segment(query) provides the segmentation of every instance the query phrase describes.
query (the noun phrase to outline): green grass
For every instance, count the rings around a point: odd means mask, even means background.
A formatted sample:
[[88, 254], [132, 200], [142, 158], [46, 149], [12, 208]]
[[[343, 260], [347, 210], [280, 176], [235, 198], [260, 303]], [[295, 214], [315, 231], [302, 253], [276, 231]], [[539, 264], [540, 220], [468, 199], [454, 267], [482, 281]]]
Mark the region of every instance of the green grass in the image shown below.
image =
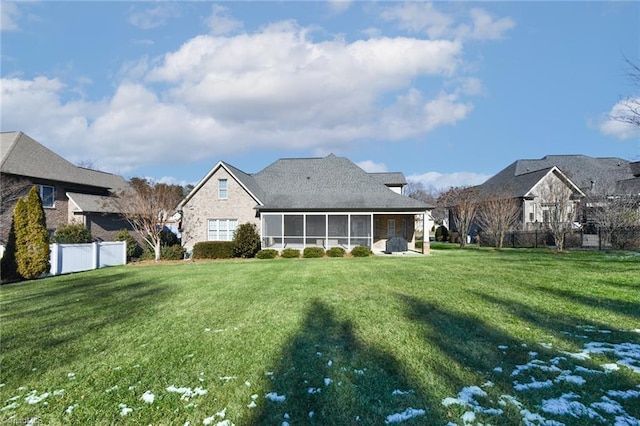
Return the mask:
[[[473, 409], [456, 404], [445, 406], [442, 401], [469, 386], [481, 386], [488, 396], [477, 398], [482, 407], [502, 408], [504, 414], [476, 413], [476, 422], [520, 425], [523, 415], [515, 404], [498, 405], [501, 394], [515, 396], [524, 408], [570, 425], [585, 424], [589, 417], [554, 415], [540, 411], [542, 402], [573, 391], [585, 406], [600, 400], [607, 390], [640, 390], [640, 374], [624, 366], [610, 373], [582, 373], [587, 382], [581, 385], [560, 380], [550, 388], [514, 391], [514, 384], [558, 379], [558, 373], [537, 368], [512, 377], [510, 372], [534, 358], [547, 366], [556, 365], [567, 371], [580, 367], [602, 371], [601, 365], [619, 360], [609, 353], [578, 361], [559, 351], [580, 352], [588, 342], [640, 345], [640, 300], [640, 257], [636, 254], [469, 249], [465, 250], [434, 250], [432, 256], [221, 261], [119, 267], [4, 286], [0, 290], [1, 361], [0, 422], [36, 419], [45, 424], [202, 424], [210, 416], [213, 424], [226, 420], [238, 425], [316, 424], [321, 425], [383, 425], [387, 416], [412, 408], [425, 410], [425, 415], [408, 420], [405, 424], [462, 424], [461, 415]], [[617, 399], [628, 415], [640, 418], [640, 398]], [[169, 386], [206, 389], [205, 395], [184, 396], [165, 390]], [[287, 399], [276, 403], [264, 397], [271, 391]], [[140, 399], [147, 390], [156, 396], [151, 404]], [[25, 398], [46, 394], [46, 398], [30, 405]], [[122, 404], [133, 411], [121, 417]], [[607, 415], [604, 423], [613, 422], [613, 415]]]

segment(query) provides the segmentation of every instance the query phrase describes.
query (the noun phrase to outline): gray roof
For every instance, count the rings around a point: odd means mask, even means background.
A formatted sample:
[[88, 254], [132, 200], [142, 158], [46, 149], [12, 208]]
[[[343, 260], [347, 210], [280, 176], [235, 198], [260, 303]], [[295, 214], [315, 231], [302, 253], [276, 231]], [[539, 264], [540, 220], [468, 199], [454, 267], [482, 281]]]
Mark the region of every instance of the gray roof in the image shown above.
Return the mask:
[[240, 182], [243, 185], [259, 200], [266, 198], [264, 192], [252, 176], [244, 172], [225, 162], [221, 162]]
[[618, 158], [595, 158], [582, 155], [550, 155], [539, 159], [525, 159], [516, 161], [478, 187], [482, 194], [505, 194], [505, 196], [522, 197], [551, 169], [555, 166], [573, 182], [580, 190], [586, 194], [593, 192], [608, 188], [612, 189], [618, 186], [616, 182], [634, 178], [629, 161]]
[[78, 207], [80, 209], [75, 211], [86, 213], [90, 212], [95, 213], [119, 213], [118, 207], [113, 197], [79, 193], [67, 192], [68, 198], [74, 202]]
[[375, 178], [380, 180], [381, 182], [387, 186], [395, 186], [406, 185], [407, 183], [406, 179], [403, 173], [399, 172], [377, 172], [375, 173], [369, 173], [369, 175]]
[[254, 181], [264, 190], [263, 206], [259, 210], [306, 211], [349, 210], [371, 210], [375, 211], [394, 210], [425, 210], [432, 207], [424, 203], [398, 194], [389, 189], [378, 176], [372, 176], [346, 158], [336, 156], [332, 154], [322, 158], [280, 159], [253, 176]]
[[118, 191], [126, 187], [126, 182], [121, 176], [88, 169], [76, 166], [71, 163], [22, 132], [1, 132], [0, 137], [0, 173], [10, 174], [45, 180], [65, 182]]

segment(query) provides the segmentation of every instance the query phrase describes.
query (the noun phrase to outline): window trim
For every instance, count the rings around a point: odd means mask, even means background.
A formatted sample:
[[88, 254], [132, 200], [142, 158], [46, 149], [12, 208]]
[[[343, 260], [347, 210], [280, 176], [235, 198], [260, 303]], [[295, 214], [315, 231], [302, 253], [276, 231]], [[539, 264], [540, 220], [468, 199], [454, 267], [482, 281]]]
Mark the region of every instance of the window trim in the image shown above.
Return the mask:
[[[218, 199], [228, 199], [228, 179], [218, 179]], [[224, 181], [224, 189], [222, 185], [222, 184]]]
[[[56, 200], [55, 195], [56, 191], [55, 190], [55, 186], [51, 185], [48, 185], [38, 184], [38, 192], [42, 203], [42, 207], [45, 208], [55, 208], [55, 202]], [[45, 187], [47, 188], [51, 188], [51, 197], [52, 201], [50, 205], [46, 204], [45, 203], [45, 198], [43, 192]]]
[[[207, 241], [232, 241], [238, 226], [238, 219], [222, 218], [217, 218], [215, 219], [207, 219]], [[220, 239], [221, 231], [226, 232], [226, 239]], [[224, 221], [227, 229], [221, 230], [220, 224]], [[212, 224], [215, 223], [218, 225], [212, 230]], [[235, 223], [234, 227], [230, 226]], [[214, 238], [211, 236], [214, 235]]]

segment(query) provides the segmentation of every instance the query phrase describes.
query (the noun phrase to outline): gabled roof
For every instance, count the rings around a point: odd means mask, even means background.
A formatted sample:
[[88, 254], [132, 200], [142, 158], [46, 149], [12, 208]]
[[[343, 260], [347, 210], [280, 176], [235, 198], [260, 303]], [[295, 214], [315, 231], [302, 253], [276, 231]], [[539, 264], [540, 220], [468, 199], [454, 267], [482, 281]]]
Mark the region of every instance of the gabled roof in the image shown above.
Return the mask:
[[424, 210], [431, 207], [421, 202], [395, 193], [386, 186], [381, 179], [366, 172], [348, 159], [331, 154], [326, 157], [320, 158], [280, 159], [253, 176], [265, 193], [264, 205], [259, 210], [333, 210], [349, 209], [356, 210]]
[[406, 178], [403, 173], [397, 172], [375, 172], [373, 173], [369, 173], [369, 175], [379, 180], [387, 186], [402, 186], [407, 184]]
[[118, 213], [120, 212], [114, 198], [109, 196], [103, 196], [79, 193], [67, 192], [66, 194], [69, 199], [78, 208], [73, 210], [80, 213]]
[[107, 189], [120, 190], [126, 186], [124, 179], [120, 176], [112, 174], [88, 169], [76, 166], [71, 163], [22, 132], [1, 132], [0, 137], [0, 173], [10, 174], [38, 179], [65, 182]]
[[256, 201], [258, 211], [322, 211], [328, 210], [423, 211], [433, 207], [396, 193], [387, 187], [385, 183], [400, 184], [404, 181], [404, 176], [400, 173], [369, 174], [348, 159], [331, 155], [321, 158], [291, 158], [278, 160], [256, 174], [248, 174], [224, 162], [219, 162], [194, 188], [180, 204], [179, 208], [183, 207], [222, 166]]
[[478, 187], [482, 194], [503, 194], [507, 197], [524, 197], [530, 189], [554, 167], [558, 169], [585, 194], [605, 188], [615, 188], [618, 181], [629, 179], [633, 177], [632, 170], [629, 162], [619, 158], [594, 158], [582, 155], [552, 155], [537, 159], [531, 159], [517, 160]]

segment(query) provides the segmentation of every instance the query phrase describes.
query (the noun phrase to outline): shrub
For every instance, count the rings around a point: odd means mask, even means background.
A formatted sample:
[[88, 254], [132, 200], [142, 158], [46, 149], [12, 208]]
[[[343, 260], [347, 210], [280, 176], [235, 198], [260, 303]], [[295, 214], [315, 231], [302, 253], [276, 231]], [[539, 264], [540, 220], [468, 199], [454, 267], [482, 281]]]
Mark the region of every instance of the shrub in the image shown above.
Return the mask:
[[194, 244], [192, 257], [195, 259], [225, 259], [232, 258], [234, 253], [234, 245], [232, 241], [207, 241]]
[[71, 223], [69, 224], [64, 224], [58, 227], [53, 236], [52, 241], [53, 243], [64, 244], [76, 244], [91, 243], [93, 239], [90, 232], [85, 225], [78, 223]]
[[436, 241], [440, 242], [444, 242], [448, 241], [449, 237], [449, 233], [448, 229], [444, 226], [441, 225], [436, 228], [435, 233], [435, 237]]
[[303, 257], [306, 258], [319, 258], [323, 257], [325, 252], [323, 248], [321, 247], [306, 247], [303, 251]]
[[115, 237], [115, 241], [125, 241], [127, 246], [127, 259], [130, 260], [133, 258], [138, 258], [142, 256], [143, 250], [135, 239], [128, 230], [123, 228], [116, 232]]
[[352, 249], [351, 254], [354, 257], [367, 257], [371, 255], [372, 253], [369, 247], [363, 246], [357, 246]]
[[8, 281], [19, 280], [21, 278], [18, 272], [16, 260], [16, 241], [14, 225], [14, 220], [12, 219], [11, 225], [4, 254], [0, 261], [0, 280], [3, 282]]
[[261, 259], [273, 259], [277, 256], [278, 252], [277, 250], [271, 249], [265, 249], [258, 251], [256, 255], [256, 258]]
[[165, 247], [173, 246], [179, 244], [180, 244], [180, 242], [177, 235], [172, 231], [170, 229], [164, 228], [160, 233], [161, 246], [167, 246]]
[[26, 201], [21, 198], [16, 206], [14, 213], [16, 238], [16, 260], [18, 273], [26, 279], [34, 279], [41, 275], [48, 273], [50, 269], [50, 258], [49, 235], [46, 226], [46, 221], [42, 204], [37, 187], [33, 186], [29, 192]]
[[184, 257], [185, 250], [180, 244], [175, 244], [170, 246], [161, 246], [161, 254], [160, 258], [163, 260], [182, 260]]
[[346, 253], [345, 249], [341, 247], [332, 247], [326, 251], [327, 256], [332, 257], [344, 257]]
[[238, 226], [235, 232], [233, 241], [234, 243], [234, 256], [244, 258], [253, 258], [260, 249], [260, 236], [257, 231], [255, 225], [251, 223], [245, 223]]
[[281, 257], [284, 258], [299, 258], [300, 256], [300, 251], [297, 249], [287, 248], [289, 249], [284, 249], [281, 254]]

